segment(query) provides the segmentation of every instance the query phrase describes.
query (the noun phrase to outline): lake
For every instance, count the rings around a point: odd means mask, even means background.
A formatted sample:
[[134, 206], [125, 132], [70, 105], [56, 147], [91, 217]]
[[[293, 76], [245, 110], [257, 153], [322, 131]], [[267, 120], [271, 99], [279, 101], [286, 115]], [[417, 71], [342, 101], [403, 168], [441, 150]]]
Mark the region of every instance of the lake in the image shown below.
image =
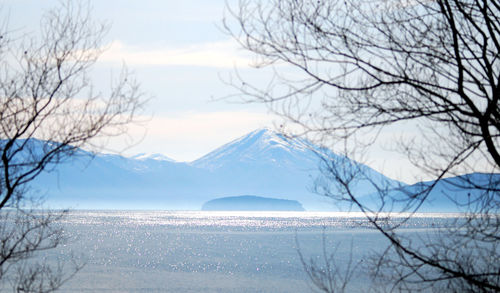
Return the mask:
[[[64, 285], [61, 292], [312, 292], [311, 284], [303, 269], [298, 252], [299, 248], [307, 261], [311, 258], [321, 264], [323, 259], [323, 245], [328, 253], [336, 251], [337, 263], [342, 266], [347, 264], [352, 255], [353, 262], [361, 261], [371, 252], [385, 248], [385, 241], [376, 231], [372, 229], [360, 214], [352, 213], [304, 212], [212, 212], [190, 211], [72, 211], [62, 222], [68, 243], [46, 254], [48, 261], [59, 259], [66, 263], [71, 258], [85, 265], [82, 270]], [[405, 232], [417, 234], [437, 226], [449, 217], [435, 214], [420, 214], [402, 228]], [[360, 268], [353, 281], [355, 291], [363, 291], [369, 287], [367, 272]]]

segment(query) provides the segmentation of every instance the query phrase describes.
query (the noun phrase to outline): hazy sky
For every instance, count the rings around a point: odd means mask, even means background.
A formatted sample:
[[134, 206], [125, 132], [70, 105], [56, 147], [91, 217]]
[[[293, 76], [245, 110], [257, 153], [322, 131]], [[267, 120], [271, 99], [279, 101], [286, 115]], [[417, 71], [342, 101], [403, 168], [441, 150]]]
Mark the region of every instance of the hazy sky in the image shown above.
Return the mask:
[[[98, 86], [108, 86], [110, 77], [118, 74], [123, 63], [132, 71], [149, 99], [141, 124], [131, 127], [129, 135], [111, 142], [110, 150], [118, 150], [127, 155], [142, 153], [160, 153], [179, 161], [190, 161], [196, 159], [219, 146], [260, 127], [273, 127], [273, 123], [280, 123], [277, 119], [270, 115], [264, 105], [233, 103], [220, 99], [237, 92], [225, 83], [237, 69], [247, 78], [258, 83], [265, 83], [271, 76], [251, 68], [252, 56], [240, 49], [237, 43], [222, 30], [222, 21], [227, 2], [230, 6], [238, 3], [234, 0], [151, 0], [143, 1], [121, 0], [89, 0], [94, 20], [110, 22], [111, 26], [104, 43], [107, 50], [101, 57], [92, 75]], [[43, 12], [58, 5], [56, 0], [0, 0], [1, 12], [8, 17], [9, 30], [35, 32]], [[394, 178], [411, 178], [402, 163], [391, 153], [378, 152], [367, 160], [371, 166]]]

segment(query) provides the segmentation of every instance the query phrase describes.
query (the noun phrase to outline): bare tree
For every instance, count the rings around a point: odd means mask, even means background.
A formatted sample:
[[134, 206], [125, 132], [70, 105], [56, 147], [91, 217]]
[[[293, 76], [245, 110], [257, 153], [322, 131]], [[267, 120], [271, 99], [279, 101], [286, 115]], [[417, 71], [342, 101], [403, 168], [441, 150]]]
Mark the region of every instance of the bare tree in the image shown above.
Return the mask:
[[[376, 277], [390, 279], [398, 290], [445, 289], [456, 291], [500, 292], [500, 252], [498, 248], [500, 215], [499, 181], [500, 155], [499, 146], [500, 122], [500, 2], [484, 0], [448, 0], [340, 1], [274, 0], [270, 1], [240, 1], [238, 7], [229, 9], [230, 18], [225, 19], [226, 28], [243, 47], [256, 54], [257, 68], [272, 68], [275, 77], [264, 87], [249, 83], [239, 76], [232, 82], [246, 101], [267, 103], [273, 111], [303, 128], [304, 134], [329, 146], [334, 142], [343, 142], [347, 156], [362, 153], [386, 130], [399, 125], [412, 129], [413, 136], [406, 132], [393, 148], [402, 153], [432, 181], [410, 191], [394, 191], [395, 186], [374, 186], [378, 191], [378, 205], [368, 205], [353, 189], [357, 179], [371, 180], [357, 164], [338, 164], [325, 157], [323, 185], [317, 188], [323, 194], [349, 203], [365, 213], [367, 219], [391, 243], [386, 252], [378, 257]], [[451, 185], [446, 195], [466, 216], [444, 226], [427, 239], [413, 240], [399, 232], [398, 228], [409, 220], [428, 199], [429, 194], [440, 182]], [[462, 181], [451, 183], [445, 177], [478, 172], [492, 174], [479, 180], [473, 174], [460, 177]], [[386, 212], [407, 212], [408, 216], [389, 221]], [[471, 191], [469, 198], [462, 198], [457, 190]]]
[[[88, 74], [103, 50], [102, 41], [107, 29], [107, 25], [94, 22], [90, 16], [90, 8], [86, 5], [68, 1], [45, 13], [36, 34], [12, 31], [5, 25], [0, 33], [0, 268], [0, 283], [4, 285], [10, 282], [15, 292], [50, 292], [59, 288], [69, 275], [63, 273], [62, 268], [39, 262], [35, 257], [44, 251], [57, 247], [64, 239], [62, 229], [57, 222], [64, 213], [40, 210], [38, 191], [29, 189], [29, 183], [41, 173], [52, 169], [59, 163], [76, 154], [80, 147], [94, 149], [99, 146], [98, 139], [123, 134], [141, 106], [142, 94], [138, 85], [124, 69], [119, 79], [114, 81], [109, 93], [95, 92]], [[81, 267], [76, 265], [73, 273]]]

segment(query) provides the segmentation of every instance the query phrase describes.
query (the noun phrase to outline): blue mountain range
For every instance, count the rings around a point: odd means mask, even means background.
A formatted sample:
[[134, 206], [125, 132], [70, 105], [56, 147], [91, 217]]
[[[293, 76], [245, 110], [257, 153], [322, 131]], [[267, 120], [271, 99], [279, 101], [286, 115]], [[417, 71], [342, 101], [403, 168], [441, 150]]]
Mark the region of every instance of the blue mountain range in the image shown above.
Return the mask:
[[[54, 167], [50, 172], [44, 172], [33, 182], [31, 191], [46, 196], [48, 207], [87, 209], [148, 209], [167, 210], [172, 209], [199, 210], [205, 202], [218, 198], [244, 195], [248, 194], [265, 197], [299, 201], [306, 210], [336, 210], [347, 207], [334, 205], [333, 201], [314, 192], [315, 185], [319, 182], [331, 179], [322, 175], [319, 167], [323, 164], [340, 164], [362, 170], [365, 179], [355, 181], [353, 190], [359, 195], [367, 195], [366, 200], [376, 191], [374, 185], [387, 187], [396, 190], [394, 194], [404, 194], [418, 188], [418, 184], [410, 186], [387, 177], [369, 167], [320, 148], [303, 139], [286, 137], [267, 129], [259, 129], [226, 144], [192, 162], [178, 162], [161, 155], [140, 155], [129, 157], [111, 154], [91, 154], [81, 150], [71, 159]], [[434, 212], [440, 210], [445, 206], [452, 206], [448, 199], [427, 207]], [[436, 189], [436, 197], [441, 200], [440, 191]]]

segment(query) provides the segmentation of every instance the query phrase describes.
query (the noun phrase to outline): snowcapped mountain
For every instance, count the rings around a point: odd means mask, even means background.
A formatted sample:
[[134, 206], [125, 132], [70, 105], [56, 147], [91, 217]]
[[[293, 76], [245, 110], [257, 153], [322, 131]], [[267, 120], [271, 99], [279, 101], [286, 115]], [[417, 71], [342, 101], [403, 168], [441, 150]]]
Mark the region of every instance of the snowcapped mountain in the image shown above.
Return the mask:
[[138, 160], [146, 161], [149, 160], [165, 161], [170, 162], [175, 162], [175, 160], [168, 157], [164, 155], [156, 153], [154, 154], [152, 154], [141, 153], [130, 157], [131, 159]]
[[201, 168], [212, 170], [226, 167], [237, 164], [255, 164], [259, 165], [266, 164], [270, 164], [281, 167], [299, 167], [302, 165], [318, 164], [318, 157], [311, 149], [313, 146], [308, 142], [299, 138], [289, 138], [265, 128], [254, 131], [231, 142], [222, 146], [206, 155], [192, 162], [191, 165]]
[[321, 149], [310, 142], [300, 138], [290, 138], [265, 128], [256, 130], [222, 146], [190, 164], [192, 166], [210, 171], [211, 179], [210, 190], [221, 196], [248, 194], [297, 200], [303, 204], [306, 209], [322, 209], [331, 207], [331, 202], [313, 192], [317, 179], [327, 180], [320, 171], [320, 167], [325, 161], [361, 169], [366, 176], [365, 180], [359, 180], [354, 188], [355, 192], [361, 194], [369, 194], [377, 191], [372, 181], [381, 186], [389, 185], [394, 186], [405, 185], [386, 177], [382, 174], [368, 167], [326, 150]]

